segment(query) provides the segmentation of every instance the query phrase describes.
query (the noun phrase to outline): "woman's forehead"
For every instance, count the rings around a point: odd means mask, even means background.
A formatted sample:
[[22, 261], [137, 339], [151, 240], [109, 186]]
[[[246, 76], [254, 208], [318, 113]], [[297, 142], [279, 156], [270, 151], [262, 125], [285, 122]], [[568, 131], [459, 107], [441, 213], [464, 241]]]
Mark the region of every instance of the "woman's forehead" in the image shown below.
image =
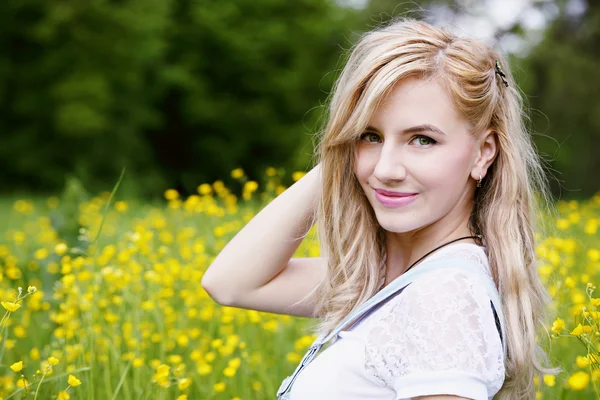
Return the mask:
[[418, 125], [430, 124], [436, 126], [445, 132], [452, 132], [458, 129], [468, 129], [470, 124], [458, 111], [444, 87], [436, 80], [426, 80], [415, 78], [406, 78], [396, 83], [383, 97], [375, 109], [369, 121], [369, 125], [381, 130], [402, 129]]

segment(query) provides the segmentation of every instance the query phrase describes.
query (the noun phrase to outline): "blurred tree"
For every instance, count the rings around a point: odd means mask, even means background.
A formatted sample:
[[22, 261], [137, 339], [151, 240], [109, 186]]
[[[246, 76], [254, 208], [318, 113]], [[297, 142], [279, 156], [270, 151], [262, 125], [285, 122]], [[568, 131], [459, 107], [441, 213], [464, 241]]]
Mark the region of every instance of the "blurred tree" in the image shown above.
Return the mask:
[[529, 95], [530, 106], [534, 111], [532, 121], [536, 132], [541, 134], [535, 137], [539, 148], [551, 161], [550, 165], [554, 178], [551, 182], [555, 195], [570, 198], [584, 197], [600, 190], [600, 184], [595, 175], [600, 172], [600, 157], [596, 154], [600, 146], [600, 99], [597, 95], [600, 86], [600, 3], [589, 1], [585, 13], [572, 15], [568, 8], [569, 2], [556, 2], [560, 7], [560, 12], [558, 17], [545, 32], [544, 38], [539, 45], [535, 47], [528, 57], [521, 60], [524, 76], [522, 87], [525, 93]]
[[62, 187], [67, 174], [75, 173], [90, 191], [111, 188], [123, 167], [127, 167], [129, 179], [123, 189], [137, 185], [143, 193], [160, 193], [168, 184], [192, 191], [199, 183], [226, 177], [233, 168], [241, 166], [254, 178], [268, 165], [302, 167], [310, 159], [311, 147], [298, 150], [310, 142], [310, 133], [321, 113], [320, 109], [310, 110], [327, 96], [333, 77], [326, 74], [335, 67], [340, 43], [344, 43], [348, 17], [354, 13], [328, 0], [265, 0], [261, 1], [233, 0], [224, 2], [184, 0], [60, 1], [25, 0], [0, 3], [0, 43], [4, 51], [0, 67], [0, 182], [5, 190], [21, 188], [52, 190]]
[[169, 20], [171, 0], [130, 0], [115, 2], [93, 0], [82, 3], [72, 0], [53, 2], [37, 0], [0, 3], [0, 42], [4, 51], [0, 66], [0, 180], [4, 191], [24, 187], [36, 190], [58, 189], [64, 185], [67, 174], [74, 173], [89, 187], [95, 189], [111, 187], [123, 166], [129, 166], [140, 181], [157, 183], [160, 175], [150, 156], [149, 148], [142, 135], [144, 129], [156, 125], [160, 120], [160, 111], [153, 108], [153, 102], [159, 94], [157, 79], [165, 48], [165, 33]]
[[231, 170], [242, 166], [252, 178], [260, 177], [268, 165], [304, 168], [311, 158], [312, 150], [310, 134], [315, 128], [322, 109], [310, 110], [327, 96], [334, 74], [327, 75], [336, 65], [352, 11], [343, 9], [328, 0], [301, 0], [292, 2], [280, 0], [236, 0], [225, 2], [180, 1], [174, 9], [170, 33], [166, 67], [162, 72], [168, 87], [159, 107], [165, 112], [165, 124], [148, 134], [159, 163], [165, 167], [171, 182], [177, 181], [189, 191], [194, 190], [198, 182], [228, 177]]
[[[411, 3], [382, 0], [370, 0], [364, 9], [354, 9], [332, 0], [242, 0], [214, 1], [180, 0], [61, 1], [25, 0], [0, 3], [0, 46], [3, 56], [0, 60], [0, 183], [4, 191], [22, 190], [55, 191], [63, 187], [67, 176], [75, 175], [91, 193], [112, 187], [123, 167], [127, 167], [127, 177], [120, 191], [159, 195], [169, 185], [191, 193], [199, 183], [229, 178], [229, 171], [241, 166], [252, 179], [259, 178], [267, 165], [303, 169], [312, 157], [312, 134], [323, 125], [323, 105], [343, 63], [344, 50], [350, 47], [362, 32], [401, 14], [420, 18], [418, 9], [440, 11], [445, 7], [464, 8], [471, 0], [430, 0]], [[593, 95], [598, 85], [599, 5], [590, 1], [585, 14], [574, 17], [568, 10], [570, 0], [539, 2], [539, 7], [555, 6], [564, 10], [547, 31], [544, 39], [525, 59], [515, 59], [522, 74], [517, 77], [533, 108], [534, 130], [557, 140], [559, 144], [542, 136], [535, 136], [540, 150], [554, 158], [550, 166], [560, 172], [561, 187], [588, 195], [599, 188], [589, 175], [600, 168], [600, 161], [591, 150], [599, 146], [600, 105]], [[524, 34], [520, 22], [497, 34]], [[560, 192], [559, 182], [554, 181], [554, 193]]]

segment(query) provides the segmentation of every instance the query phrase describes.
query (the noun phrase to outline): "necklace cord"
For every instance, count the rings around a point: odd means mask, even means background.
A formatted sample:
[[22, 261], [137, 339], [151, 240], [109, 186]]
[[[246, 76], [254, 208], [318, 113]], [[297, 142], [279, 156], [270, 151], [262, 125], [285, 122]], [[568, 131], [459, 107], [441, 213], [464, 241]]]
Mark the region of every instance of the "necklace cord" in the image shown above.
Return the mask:
[[[432, 253], [441, 248], [457, 241], [469, 238], [478, 239], [482, 239], [482, 235], [476, 235], [474, 236], [467, 236], [458, 238], [450, 241], [441, 245], [430, 251], [413, 263], [404, 273], [405, 273], [422, 260]], [[387, 272], [387, 263], [386, 265], [386, 274]], [[384, 279], [384, 285], [385, 283], [385, 277]]]

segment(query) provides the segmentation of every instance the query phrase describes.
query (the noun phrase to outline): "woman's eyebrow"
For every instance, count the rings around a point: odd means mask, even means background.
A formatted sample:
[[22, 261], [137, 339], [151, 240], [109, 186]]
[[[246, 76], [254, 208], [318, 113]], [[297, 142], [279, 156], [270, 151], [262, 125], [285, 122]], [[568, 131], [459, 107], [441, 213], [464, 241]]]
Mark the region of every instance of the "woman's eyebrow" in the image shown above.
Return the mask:
[[[442, 130], [438, 128], [433, 125], [427, 124], [421, 124], [423, 125], [412, 126], [414, 127], [406, 128], [400, 132], [404, 134], [409, 133], [415, 133], [429, 131], [435, 132], [441, 135], [447, 135]], [[371, 126], [367, 126], [366, 130], [371, 130], [376, 132], [380, 131], [376, 128]]]

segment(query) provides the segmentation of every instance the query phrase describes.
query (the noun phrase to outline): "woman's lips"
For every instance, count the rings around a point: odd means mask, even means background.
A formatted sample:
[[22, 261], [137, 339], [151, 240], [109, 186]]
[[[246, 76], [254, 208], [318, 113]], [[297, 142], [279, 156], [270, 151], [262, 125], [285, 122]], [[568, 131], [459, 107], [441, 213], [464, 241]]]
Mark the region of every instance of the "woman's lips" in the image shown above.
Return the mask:
[[409, 194], [411, 195], [403, 194], [400, 196], [394, 196], [384, 195], [385, 191], [376, 191], [375, 195], [378, 200], [383, 206], [388, 207], [396, 207], [408, 204], [415, 200], [419, 193]]

